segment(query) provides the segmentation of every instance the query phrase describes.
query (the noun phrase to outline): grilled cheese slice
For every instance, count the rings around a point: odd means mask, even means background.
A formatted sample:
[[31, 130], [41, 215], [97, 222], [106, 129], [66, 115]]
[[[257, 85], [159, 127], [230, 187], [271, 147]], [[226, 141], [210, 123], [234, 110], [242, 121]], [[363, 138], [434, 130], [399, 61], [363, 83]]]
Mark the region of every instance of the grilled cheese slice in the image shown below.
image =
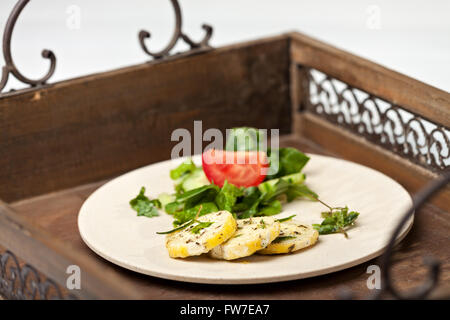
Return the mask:
[[290, 253], [313, 245], [317, 242], [319, 235], [318, 231], [309, 226], [294, 222], [295, 221], [289, 221], [285, 222], [282, 222], [281, 225], [280, 233], [277, 239], [276, 239], [264, 249], [257, 252], [260, 254], [279, 254]]
[[212, 249], [209, 253], [210, 256], [217, 259], [232, 260], [252, 255], [257, 251], [267, 247], [274, 239], [278, 237], [280, 230], [280, 224], [276, 219], [269, 217], [259, 217], [257, 218], [253, 218], [238, 220], [237, 223], [237, 230], [235, 235], [225, 242]]
[[226, 241], [233, 236], [237, 228], [236, 221], [230, 212], [226, 211], [218, 211], [220, 212], [211, 213], [200, 217], [196, 220], [202, 223], [210, 223], [210, 225], [200, 229], [196, 226], [200, 224], [197, 222], [182, 230], [167, 235], [166, 240], [166, 247], [169, 253], [169, 256], [173, 258], [183, 258], [191, 256], [197, 256], [207, 252]]

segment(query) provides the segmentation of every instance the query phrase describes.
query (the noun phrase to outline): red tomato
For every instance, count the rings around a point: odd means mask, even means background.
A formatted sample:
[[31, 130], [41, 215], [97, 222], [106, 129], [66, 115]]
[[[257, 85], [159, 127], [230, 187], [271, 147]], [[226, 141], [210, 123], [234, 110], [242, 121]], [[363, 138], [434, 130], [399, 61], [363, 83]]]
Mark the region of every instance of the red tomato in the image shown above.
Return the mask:
[[265, 152], [249, 151], [228, 151], [211, 149], [204, 152], [202, 156], [203, 170], [209, 181], [221, 187], [224, 185], [225, 180], [234, 185], [240, 187], [245, 187], [256, 186], [262, 182], [265, 179], [269, 165], [268, 164], [268, 160]]

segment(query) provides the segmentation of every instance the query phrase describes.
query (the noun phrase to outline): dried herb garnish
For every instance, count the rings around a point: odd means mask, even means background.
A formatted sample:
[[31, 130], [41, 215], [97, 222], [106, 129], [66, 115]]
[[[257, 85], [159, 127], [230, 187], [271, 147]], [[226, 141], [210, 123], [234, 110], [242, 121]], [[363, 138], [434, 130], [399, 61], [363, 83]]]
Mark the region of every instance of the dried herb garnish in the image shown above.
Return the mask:
[[291, 239], [295, 239], [297, 237], [291, 236], [280, 236], [276, 238], [272, 243], [277, 243], [287, 240]]
[[210, 226], [215, 222], [201, 222], [196, 220], [197, 223], [198, 221], [198, 225], [197, 225], [191, 229], [191, 232], [195, 234], [198, 234], [201, 230]]

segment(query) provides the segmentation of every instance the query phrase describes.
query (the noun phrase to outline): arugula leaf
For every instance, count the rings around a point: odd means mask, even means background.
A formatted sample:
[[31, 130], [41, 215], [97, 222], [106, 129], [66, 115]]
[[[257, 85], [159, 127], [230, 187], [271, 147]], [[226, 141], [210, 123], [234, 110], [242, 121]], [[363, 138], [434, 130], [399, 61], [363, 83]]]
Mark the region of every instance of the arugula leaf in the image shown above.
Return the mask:
[[230, 212], [234, 211], [233, 210], [233, 206], [234, 206], [236, 202], [238, 197], [243, 195], [243, 190], [225, 181], [224, 185], [223, 186], [217, 195], [215, 199], [215, 203], [216, 203], [219, 210], [226, 210]]
[[145, 187], [141, 187], [139, 194], [133, 199], [129, 202], [132, 209], [136, 211], [137, 212], [137, 216], [145, 216], [151, 218], [159, 215], [157, 208], [161, 208], [161, 204], [159, 200], [156, 199], [152, 200], [145, 196]]
[[189, 159], [182, 163], [176, 168], [170, 171], [170, 176], [172, 180], [176, 180], [182, 177], [182, 176], [192, 172], [196, 169], [196, 165], [193, 163], [192, 159]]
[[348, 206], [343, 208], [333, 208], [329, 211], [321, 213], [324, 219], [321, 224], [313, 224], [314, 229], [316, 229], [321, 235], [325, 234], [338, 233], [343, 233], [347, 238], [347, 235], [345, 231], [348, 227], [352, 226], [359, 215], [359, 213], [354, 211], [349, 212]]
[[192, 228], [191, 232], [195, 234], [198, 234], [201, 230], [210, 226], [215, 222], [205, 222], [195, 221], [199, 223], [198, 224]]

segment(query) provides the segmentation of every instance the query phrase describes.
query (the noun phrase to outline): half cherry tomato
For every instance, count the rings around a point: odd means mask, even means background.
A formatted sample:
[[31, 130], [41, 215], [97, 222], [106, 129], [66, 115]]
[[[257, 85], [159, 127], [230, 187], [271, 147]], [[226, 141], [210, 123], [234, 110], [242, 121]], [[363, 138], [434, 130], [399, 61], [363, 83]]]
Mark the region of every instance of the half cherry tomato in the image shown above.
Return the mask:
[[209, 181], [221, 187], [222, 187], [225, 181], [239, 187], [244, 187], [257, 186], [265, 179], [269, 165], [267, 156], [265, 152], [251, 151], [229, 151], [210, 149], [203, 153], [202, 158], [203, 170]]

